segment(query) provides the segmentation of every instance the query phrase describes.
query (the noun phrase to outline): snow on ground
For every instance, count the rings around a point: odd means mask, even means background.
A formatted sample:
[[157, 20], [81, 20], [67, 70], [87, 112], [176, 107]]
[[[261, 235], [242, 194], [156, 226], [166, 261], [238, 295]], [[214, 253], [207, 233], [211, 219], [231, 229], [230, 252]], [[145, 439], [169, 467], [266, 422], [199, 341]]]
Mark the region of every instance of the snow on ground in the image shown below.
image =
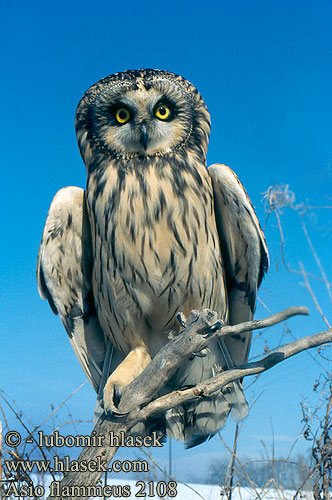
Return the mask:
[[[110, 477], [108, 481], [108, 488], [105, 492], [105, 498], [116, 498], [134, 500], [138, 498], [160, 498], [182, 500], [223, 500], [226, 498], [222, 496], [220, 487], [216, 485], [198, 484], [188, 483], [187, 485], [180, 483], [174, 484], [162, 481], [155, 482], [120, 479], [112, 480]], [[288, 490], [283, 491], [267, 488], [263, 491], [260, 487], [256, 490], [252, 488], [235, 489], [232, 495], [232, 500], [292, 500], [296, 492]], [[52, 481], [51, 477], [45, 477], [43, 482], [37, 476], [32, 474], [31, 477], [35, 485], [39, 484], [44, 486], [45, 495], [41, 496], [41, 500], [47, 497], [50, 492], [50, 486], [55, 494], [59, 493], [55, 485], [51, 486]], [[308, 492], [297, 497], [297, 500], [313, 500], [312, 494]], [[72, 492], [62, 491], [62, 495], [64, 499], [72, 497]], [[100, 496], [93, 496], [92, 499], [100, 499]]]

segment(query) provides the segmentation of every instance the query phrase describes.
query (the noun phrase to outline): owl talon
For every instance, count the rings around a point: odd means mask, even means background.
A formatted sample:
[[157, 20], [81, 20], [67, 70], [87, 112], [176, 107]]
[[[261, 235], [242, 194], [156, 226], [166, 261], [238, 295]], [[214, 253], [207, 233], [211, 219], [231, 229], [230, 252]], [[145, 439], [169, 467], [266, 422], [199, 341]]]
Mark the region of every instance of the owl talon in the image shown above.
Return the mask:
[[119, 390], [116, 390], [115, 384], [112, 382], [107, 383], [104, 389], [103, 406], [106, 414], [116, 417], [122, 417], [128, 415], [129, 411], [119, 410], [115, 403], [115, 400], [118, 404], [121, 399], [121, 395]]
[[185, 315], [183, 315], [185, 314], [181, 312], [176, 315], [176, 318], [182, 327], [185, 327], [187, 319]]
[[224, 326], [224, 322], [220, 319], [212, 325], [208, 327], [208, 332], [203, 334], [204, 337], [207, 338], [211, 336], [214, 332], [219, 330]]
[[202, 358], [207, 356], [208, 355], [210, 351], [208, 347], [204, 348], [201, 351], [195, 352], [192, 353], [192, 358], [190, 359], [194, 359], [196, 357]]
[[105, 411], [106, 413], [107, 414], [114, 417], [123, 417], [127, 415], [128, 415], [129, 411], [122, 411], [117, 408], [114, 404], [109, 404]]
[[193, 352], [192, 354], [193, 358], [196, 357], [201, 357], [199, 358], [206, 357], [207, 355], [206, 351], [205, 353], [203, 352]]

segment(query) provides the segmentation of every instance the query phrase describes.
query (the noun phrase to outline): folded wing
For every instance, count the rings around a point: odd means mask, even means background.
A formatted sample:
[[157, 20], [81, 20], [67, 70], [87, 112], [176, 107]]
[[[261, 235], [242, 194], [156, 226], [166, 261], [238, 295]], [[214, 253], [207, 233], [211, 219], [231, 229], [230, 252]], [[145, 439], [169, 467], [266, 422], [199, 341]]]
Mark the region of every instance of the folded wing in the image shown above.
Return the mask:
[[[220, 241], [220, 245], [224, 263], [228, 294], [229, 310], [229, 324], [233, 325], [253, 319], [256, 302], [257, 291], [269, 264], [268, 253], [264, 236], [246, 191], [236, 175], [228, 166], [220, 164], [215, 164], [207, 168], [213, 183], [216, 222]], [[232, 360], [233, 364], [237, 366], [247, 361], [251, 342], [251, 332], [243, 334], [231, 336], [224, 339]]]
[[91, 231], [86, 207], [84, 190], [76, 187], [67, 187], [59, 191], [54, 198], [49, 209], [38, 254], [37, 269], [37, 277], [39, 292], [43, 299], [47, 299], [54, 313], [59, 315], [61, 320], [64, 325], [75, 353], [88, 379], [98, 394], [98, 399], [102, 399], [102, 390], [110, 371], [114, 369], [114, 349], [109, 340], [105, 341], [103, 332], [100, 326], [94, 304], [91, 281], [92, 265]]

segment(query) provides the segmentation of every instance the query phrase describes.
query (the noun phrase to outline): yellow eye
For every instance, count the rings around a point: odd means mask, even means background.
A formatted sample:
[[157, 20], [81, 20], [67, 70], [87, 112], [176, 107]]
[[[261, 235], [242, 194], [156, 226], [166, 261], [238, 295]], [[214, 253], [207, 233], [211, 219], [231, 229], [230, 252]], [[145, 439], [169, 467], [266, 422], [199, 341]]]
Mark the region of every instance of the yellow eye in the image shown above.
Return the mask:
[[118, 123], [123, 124], [127, 123], [130, 120], [131, 116], [129, 110], [126, 108], [119, 108], [116, 112], [116, 121], [117, 119]]
[[170, 114], [170, 110], [168, 106], [164, 104], [162, 104], [157, 107], [155, 111], [155, 115], [158, 119], [163, 120], [165, 120], [169, 118]]

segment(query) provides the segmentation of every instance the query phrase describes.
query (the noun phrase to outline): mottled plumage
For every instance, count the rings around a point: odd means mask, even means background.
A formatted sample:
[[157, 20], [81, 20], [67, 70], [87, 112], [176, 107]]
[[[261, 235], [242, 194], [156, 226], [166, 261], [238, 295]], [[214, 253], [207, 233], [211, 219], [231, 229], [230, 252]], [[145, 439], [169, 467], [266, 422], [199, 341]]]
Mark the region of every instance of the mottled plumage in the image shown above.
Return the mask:
[[[139, 374], [179, 327], [175, 317], [181, 311], [188, 315], [192, 309], [213, 308], [226, 323], [234, 324], [251, 319], [254, 312], [257, 290], [269, 263], [263, 235], [246, 192], [235, 174], [223, 164], [205, 168], [210, 124], [209, 114], [199, 92], [182, 77], [161, 70], [138, 70], [114, 74], [93, 85], [84, 95], [77, 108], [76, 125], [78, 143], [88, 174], [86, 192], [77, 188], [66, 188], [58, 193], [51, 205], [41, 244], [38, 263], [40, 293], [48, 299], [54, 312], [58, 312], [67, 330], [76, 354], [106, 409], [116, 412], [116, 403], [123, 387]], [[206, 439], [223, 425], [230, 410], [235, 418], [243, 418], [249, 411], [239, 382], [207, 400], [170, 410], [157, 424], [167, 428], [167, 434], [192, 446]], [[208, 355], [185, 362], [163, 392], [195, 384], [248, 359], [251, 333], [210, 343]]]

